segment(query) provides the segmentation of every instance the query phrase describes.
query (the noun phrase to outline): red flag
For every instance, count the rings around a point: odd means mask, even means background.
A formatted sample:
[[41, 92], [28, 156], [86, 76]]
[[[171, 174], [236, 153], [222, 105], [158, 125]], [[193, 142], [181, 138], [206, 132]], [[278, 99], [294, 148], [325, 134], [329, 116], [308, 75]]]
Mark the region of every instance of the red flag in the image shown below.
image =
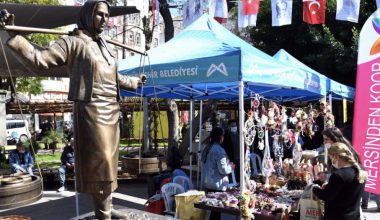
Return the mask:
[[152, 9], [153, 23], [155, 23], [156, 11], [156, 0], [152, 0]]
[[310, 24], [324, 24], [325, 22], [326, 1], [327, 0], [303, 0], [303, 21]]
[[260, 0], [242, 0], [242, 15], [249, 15], [258, 14], [259, 10], [259, 6]]

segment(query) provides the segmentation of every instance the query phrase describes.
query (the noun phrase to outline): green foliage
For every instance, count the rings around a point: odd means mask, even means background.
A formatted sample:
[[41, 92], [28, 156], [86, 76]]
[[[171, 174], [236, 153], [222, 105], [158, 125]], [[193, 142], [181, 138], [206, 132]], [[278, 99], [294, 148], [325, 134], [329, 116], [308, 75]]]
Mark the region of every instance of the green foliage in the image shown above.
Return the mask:
[[48, 132], [47, 135], [44, 136], [41, 141], [49, 145], [53, 143], [62, 143], [63, 139], [62, 135], [56, 131], [54, 130], [52, 130]]
[[36, 162], [38, 162], [40, 166], [41, 169], [58, 169], [61, 164], [60, 160], [61, 154], [60, 152], [56, 154], [37, 154], [36, 157]]
[[32, 95], [37, 95], [42, 93], [43, 91], [43, 89], [41, 81], [46, 78], [38, 77], [18, 77], [17, 80], [16, 87], [18, 92], [27, 93], [28, 93]]
[[340, 21], [336, 20], [336, 0], [329, 0], [327, 4], [325, 25], [311, 25], [303, 22], [303, 6], [302, 1], [293, 1], [292, 24], [279, 27], [272, 27], [271, 20], [271, 1], [260, 1], [260, 10], [257, 20], [257, 27], [251, 27], [243, 29], [239, 34], [245, 37], [247, 36], [253, 45], [259, 49], [273, 56], [279, 49], [284, 49], [302, 62], [321, 73], [338, 81], [349, 85], [354, 86], [355, 82], [358, 41], [360, 30], [366, 20], [376, 9], [375, 1], [361, 1], [359, 23], [354, 23], [346, 21]]
[[[51, 42], [58, 39], [59, 36], [55, 35], [45, 34], [41, 34], [38, 33], [34, 34], [29, 34], [27, 37], [30, 41], [37, 44], [41, 46], [45, 46], [49, 44]], [[28, 4], [34, 4], [53, 5], [59, 5], [59, 1], [57, 0], [0, 0], [0, 2], [5, 3], [9, 3]], [[16, 18], [17, 20], [17, 16], [16, 14]]]

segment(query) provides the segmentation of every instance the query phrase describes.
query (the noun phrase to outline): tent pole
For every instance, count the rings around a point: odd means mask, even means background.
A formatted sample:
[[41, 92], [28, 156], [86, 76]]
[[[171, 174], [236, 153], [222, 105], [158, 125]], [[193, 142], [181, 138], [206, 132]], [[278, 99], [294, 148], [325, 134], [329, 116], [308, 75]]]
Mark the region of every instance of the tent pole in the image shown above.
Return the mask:
[[201, 163], [200, 156], [201, 152], [202, 138], [202, 125], [203, 107], [203, 100], [200, 100], [199, 115], [200, 115], [199, 120], [199, 132], [198, 130], [199, 139], [197, 155], [197, 186], [198, 190], [200, 186], [199, 182], [200, 172], [200, 161]]
[[244, 138], [243, 134], [244, 114], [244, 84], [242, 80], [240, 81], [239, 82], [239, 144], [240, 152], [239, 156], [240, 160], [240, 188], [241, 194], [243, 194], [245, 190], [244, 168], [245, 162], [244, 153]]
[[[143, 99], [143, 111], [144, 125], [143, 130], [144, 148], [144, 152], [148, 152], [149, 150], [149, 146], [150, 142], [149, 137], [149, 125], [148, 108], [148, 100], [145, 96]], [[142, 156], [140, 155], [139, 155], [140, 157]]]
[[332, 107], [332, 92], [329, 92], [329, 102], [330, 108], [331, 114], [333, 110]]
[[194, 105], [194, 101], [191, 97], [190, 102], [190, 141], [189, 145], [190, 143], [189, 150], [190, 168], [190, 179], [192, 182], [192, 156], [193, 152], [192, 145], [192, 141], [193, 131], [192, 133], [193, 125], [193, 120], [194, 116], [193, 118]]

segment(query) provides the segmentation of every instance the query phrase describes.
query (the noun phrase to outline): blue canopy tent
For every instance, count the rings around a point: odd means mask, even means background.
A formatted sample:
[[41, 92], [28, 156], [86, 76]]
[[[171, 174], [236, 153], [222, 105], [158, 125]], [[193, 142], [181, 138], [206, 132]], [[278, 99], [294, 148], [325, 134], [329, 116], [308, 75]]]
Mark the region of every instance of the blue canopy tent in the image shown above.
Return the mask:
[[355, 89], [351, 87], [347, 86], [346, 86], [331, 79], [330, 79], [314, 70], [297, 59], [283, 49], [280, 49], [273, 57], [278, 60], [285, 64], [289, 64], [294, 67], [302, 70], [310, 74], [318, 75], [318, 77], [326, 81], [326, 85], [327, 87], [326, 92], [330, 94], [331, 94], [333, 99], [340, 99], [344, 98], [352, 100], [354, 99], [355, 91]]
[[[143, 72], [149, 77], [144, 89], [144, 97], [150, 97], [192, 99], [238, 99], [238, 83], [241, 79], [245, 85], [244, 96], [249, 97], [253, 92], [272, 99], [284, 101], [325, 95], [326, 91], [325, 78], [319, 78], [319, 75], [311, 74], [293, 67], [282, 64], [270, 56], [252, 46], [229, 31], [209, 16], [205, 14], [168, 42], [156, 48], [150, 50], [144, 63], [141, 57], [131, 57], [119, 62], [119, 70], [120, 74], [137, 75]], [[126, 91], [122, 95], [137, 95]]]
[[[239, 130], [243, 132], [244, 117], [244, 98], [248, 98], [253, 94], [258, 94], [275, 100], [288, 101], [296, 99], [302, 99], [320, 97], [326, 94], [326, 80], [315, 74], [310, 74], [293, 67], [282, 64], [272, 57], [255, 48], [226, 29], [211, 17], [205, 14], [168, 42], [147, 52], [148, 57], [131, 57], [119, 62], [119, 70], [120, 74], [133, 75], [146, 74], [148, 79], [143, 88], [143, 97], [174, 98], [196, 100], [210, 99], [239, 100]], [[241, 163], [240, 170], [241, 189], [244, 190], [244, 136], [240, 131], [240, 159]], [[121, 95], [134, 96], [141, 96], [141, 88], [136, 92], [123, 91]]]

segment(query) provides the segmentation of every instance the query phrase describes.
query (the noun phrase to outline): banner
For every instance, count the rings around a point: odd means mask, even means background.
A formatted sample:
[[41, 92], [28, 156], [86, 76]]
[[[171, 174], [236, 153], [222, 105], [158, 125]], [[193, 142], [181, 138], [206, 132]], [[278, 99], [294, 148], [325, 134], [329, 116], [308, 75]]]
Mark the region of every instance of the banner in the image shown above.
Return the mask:
[[242, 1], [238, 3], [242, 3], [242, 15], [249, 15], [258, 14], [259, 10], [259, 6], [260, 2], [259, 0], [242, 0]]
[[368, 178], [366, 182], [365, 190], [372, 193], [380, 194], [380, 107], [380, 10], [376, 10], [369, 18], [364, 25], [360, 33], [358, 53], [358, 64], [356, 80], [356, 90], [354, 112], [353, 137], [353, 145], [360, 156], [363, 165], [368, 173]]
[[326, 1], [327, 0], [303, 0], [303, 21], [310, 24], [324, 24], [325, 22]]
[[256, 26], [257, 16], [259, 6], [257, 4], [257, 13], [255, 14], [247, 14], [247, 10], [245, 15], [242, 13], [244, 13], [243, 8], [243, 2], [239, 2], [238, 5], [238, 27], [240, 28], [244, 28], [248, 26]]
[[[145, 68], [144, 73], [147, 77], [146, 86], [165, 85], [173, 83], [173, 81], [177, 83], [189, 83], [202, 82], [206, 83], [221, 82], [234, 82], [239, 80], [240, 64], [240, 51], [234, 51], [228, 55], [224, 55], [212, 57], [205, 57], [196, 61], [192, 60], [187, 60], [174, 64], [170, 67], [162, 67], [166, 65], [151, 65], [151, 69]], [[135, 68], [135, 69], [128, 71], [128, 75], [137, 76], [141, 75], [141, 68]]]
[[293, 0], [272, 0], [271, 2], [272, 16], [272, 26], [280, 26], [287, 25], [291, 24], [292, 18], [292, 6]]
[[210, 16], [213, 16], [215, 20], [216, 20], [220, 23], [225, 23], [227, 22], [228, 14], [228, 9], [226, 0], [210, 0], [209, 3], [209, 12]]
[[336, 16], [336, 20], [340, 20], [353, 22], [357, 23], [358, 21], [360, 4], [360, 0], [337, 0], [337, 7]]
[[183, 23], [184, 27], [186, 27], [196, 20], [203, 14], [204, 2], [203, 0], [188, 0], [183, 3]]

